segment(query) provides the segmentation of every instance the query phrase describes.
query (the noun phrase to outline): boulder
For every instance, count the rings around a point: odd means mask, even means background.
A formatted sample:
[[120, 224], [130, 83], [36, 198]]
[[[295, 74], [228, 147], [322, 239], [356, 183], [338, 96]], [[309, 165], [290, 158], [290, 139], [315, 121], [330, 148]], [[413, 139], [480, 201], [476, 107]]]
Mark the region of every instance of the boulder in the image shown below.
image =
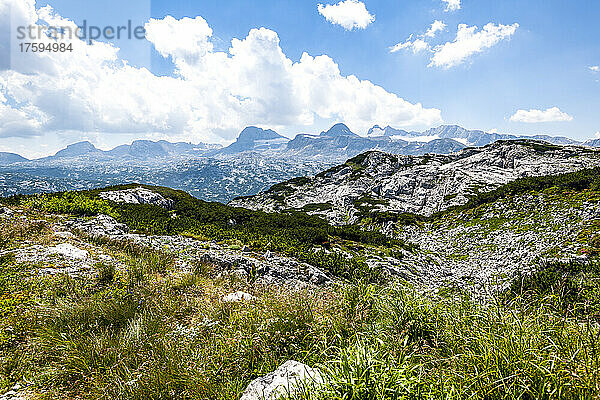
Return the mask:
[[322, 379], [318, 371], [302, 363], [292, 360], [286, 362], [274, 371], [252, 381], [243, 393], [240, 400], [275, 400], [287, 394], [293, 395], [297, 390], [300, 384], [313, 385], [321, 383]]

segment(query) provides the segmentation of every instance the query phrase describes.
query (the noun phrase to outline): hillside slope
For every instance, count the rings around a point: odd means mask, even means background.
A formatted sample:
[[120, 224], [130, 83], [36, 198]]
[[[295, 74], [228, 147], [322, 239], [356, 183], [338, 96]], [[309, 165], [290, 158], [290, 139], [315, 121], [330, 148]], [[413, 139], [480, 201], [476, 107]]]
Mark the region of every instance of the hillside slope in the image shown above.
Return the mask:
[[404, 397], [440, 399], [539, 398], [592, 398], [600, 386], [597, 336], [600, 332], [600, 176], [598, 168], [562, 175], [520, 179], [472, 198], [463, 206], [427, 217], [381, 222], [368, 215], [360, 219], [361, 226], [336, 227], [319, 218], [295, 211], [273, 214], [204, 202], [183, 192], [161, 187], [127, 185], [89, 191], [0, 199], [0, 328], [0, 391], [11, 389], [7, 397], [31, 400], [47, 395], [53, 398], [172, 398], [235, 400], [262, 400], [253, 388], [268, 388], [275, 375], [282, 378], [303, 368], [324, 378], [306, 390], [306, 400], [343, 399], [353, 392], [374, 400], [382, 392]]
[[257, 195], [234, 199], [229, 205], [257, 210], [278, 211], [289, 209], [306, 210], [325, 217], [331, 222], [337, 224], [352, 223], [360, 218], [362, 209], [366, 208], [370, 211], [393, 213], [413, 213], [427, 216], [450, 207], [465, 204], [471, 196], [480, 192], [486, 192], [521, 177], [550, 175], [573, 171], [600, 165], [600, 150], [574, 146], [560, 146], [536, 141], [520, 140], [516, 141], [501, 141], [479, 148], [469, 148], [452, 155], [400, 156], [377, 152], [367, 152], [349, 160], [343, 164], [320, 173], [311, 178], [298, 178], [273, 186], [267, 191]]
[[402, 260], [417, 286], [436, 291], [442, 288], [459, 288], [468, 292], [490, 298], [493, 294], [506, 288], [518, 274], [528, 275], [546, 263], [594, 258], [600, 251], [600, 191], [589, 189], [574, 190], [551, 186], [541, 190], [527, 190], [515, 195], [506, 195], [496, 200], [472, 207], [448, 211], [426, 221], [408, 224], [387, 223], [388, 234], [400, 238], [417, 249]]
[[[2, 199], [0, 210], [0, 391], [8, 390], [6, 398], [31, 400], [49, 395], [53, 398], [171, 398], [235, 400], [261, 400], [260, 388], [271, 388], [274, 376], [284, 377], [306, 369], [324, 379], [307, 388], [306, 400], [343, 399], [356, 392], [377, 400], [377, 393], [437, 399], [525, 397], [547, 399], [560, 392], [560, 398], [592, 398], [600, 384], [598, 349], [600, 302], [600, 182], [597, 169], [567, 175], [519, 180], [469, 202], [466, 206], [407, 224], [388, 222], [383, 226], [387, 234], [403, 240], [390, 240], [378, 233], [332, 227], [324, 221], [298, 213], [268, 214], [199, 201], [186, 194], [166, 188], [130, 185], [85, 192]], [[363, 373], [366, 360], [375, 376]], [[365, 217], [363, 227], [371, 227]]]

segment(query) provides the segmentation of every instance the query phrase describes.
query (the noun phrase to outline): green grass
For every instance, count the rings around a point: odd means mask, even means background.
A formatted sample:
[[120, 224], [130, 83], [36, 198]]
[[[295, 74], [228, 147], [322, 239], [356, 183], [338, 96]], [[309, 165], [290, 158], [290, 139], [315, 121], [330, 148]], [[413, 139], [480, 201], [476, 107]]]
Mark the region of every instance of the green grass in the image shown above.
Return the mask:
[[[3, 303], [3, 313], [11, 316], [2, 333], [11, 335], [0, 346], [0, 384], [6, 389], [18, 381], [26, 381], [47, 399], [236, 399], [251, 380], [272, 371], [291, 358], [320, 369], [326, 383], [299, 395], [305, 399], [516, 399], [593, 398], [600, 388], [600, 331], [597, 314], [600, 270], [593, 264], [567, 264], [550, 269], [542, 264], [536, 273], [520, 280], [488, 306], [472, 302], [464, 292], [448, 291], [436, 299], [424, 297], [409, 288], [383, 286], [364, 282], [321, 289], [293, 291], [227, 279], [213, 279], [210, 265], [199, 266], [193, 274], [175, 271], [172, 256], [127, 242], [96, 239], [93, 243], [124, 262], [123, 269], [98, 264], [95, 276], [74, 278], [63, 275], [44, 278], [30, 272], [32, 267], [16, 264], [13, 256], [0, 257], [1, 288], [18, 308]], [[237, 289], [252, 293], [258, 299], [247, 303], [223, 303], [220, 297]], [[565, 290], [582, 281], [589, 288], [584, 291]]]
[[589, 315], [597, 317], [597, 322], [600, 322], [600, 263], [593, 261], [547, 262], [540, 265], [532, 274], [518, 274], [513, 281], [509, 290], [505, 295], [509, 300], [519, 297], [526, 299], [530, 305], [542, 303], [550, 307], [557, 313], [574, 317]]
[[303, 393], [302, 398], [307, 400], [336, 399], [581, 399], [595, 398], [600, 385], [600, 352], [598, 322], [591, 316], [578, 319], [555, 312], [553, 305], [540, 300], [534, 307], [521, 296], [502, 304], [481, 307], [460, 296], [431, 302], [411, 293], [384, 290], [371, 305], [368, 313], [361, 313], [369, 322], [356, 332], [348, 344], [335, 348], [335, 356], [319, 366], [324, 373], [325, 383]]

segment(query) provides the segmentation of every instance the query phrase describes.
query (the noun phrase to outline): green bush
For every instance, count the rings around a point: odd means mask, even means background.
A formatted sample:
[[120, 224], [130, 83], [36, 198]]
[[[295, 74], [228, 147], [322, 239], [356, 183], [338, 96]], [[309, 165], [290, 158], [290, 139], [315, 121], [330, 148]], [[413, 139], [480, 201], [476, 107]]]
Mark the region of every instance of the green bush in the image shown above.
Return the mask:
[[90, 216], [100, 214], [105, 214], [115, 216], [117, 215], [114, 210], [108, 202], [99, 198], [93, 198], [82, 193], [72, 192], [66, 192], [57, 194], [47, 195], [46, 194], [28, 197], [24, 198], [21, 202], [21, 206], [37, 209], [46, 212], [60, 214], [70, 214]]

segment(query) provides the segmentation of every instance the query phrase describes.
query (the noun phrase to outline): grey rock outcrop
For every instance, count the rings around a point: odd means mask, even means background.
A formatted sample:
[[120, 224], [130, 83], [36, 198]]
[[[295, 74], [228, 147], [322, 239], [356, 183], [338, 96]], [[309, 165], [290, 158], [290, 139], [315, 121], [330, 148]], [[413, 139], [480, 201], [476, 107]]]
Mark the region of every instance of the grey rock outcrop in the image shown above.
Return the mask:
[[99, 196], [100, 198], [113, 201], [119, 203], [142, 204], [147, 204], [156, 205], [167, 209], [171, 209], [173, 205], [173, 200], [168, 199], [157, 193], [142, 187], [135, 188], [115, 191], [100, 192]]
[[15, 213], [10, 209], [6, 207], [0, 207], [0, 216], [10, 217], [11, 216]]
[[32, 398], [28, 392], [21, 384], [17, 383], [7, 392], [1, 395], [0, 396], [0, 400], [26, 400]]
[[291, 395], [297, 391], [299, 386], [303, 384], [310, 385], [319, 384], [322, 380], [318, 370], [311, 368], [306, 365], [296, 361], [288, 361], [272, 372], [251, 382], [247, 388], [243, 393], [240, 400], [274, 400], [278, 399], [282, 396]]
[[88, 251], [78, 248], [69, 243], [64, 243], [51, 247], [48, 250], [49, 254], [57, 254], [67, 258], [85, 260], [89, 255]]
[[227, 303], [234, 302], [234, 303], [252, 301], [256, 299], [256, 297], [251, 295], [251, 294], [241, 291], [237, 291], [237, 292], [230, 293], [222, 297], [222, 301]]
[[321, 210], [313, 211], [337, 225], [356, 221], [358, 214], [357, 200], [364, 198], [371, 211], [407, 212], [425, 215], [466, 203], [471, 195], [492, 190], [517, 178], [565, 173], [600, 165], [600, 150], [576, 146], [559, 146], [537, 141], [522, 140], [518, 141], [502, 141], [480, 148], [469, 148], [451, 155], [399, 156], [375, 151], [362, 154], [343, 164], [301, 181], [285, 183], [257, 195], [233, 200], [230, 205], [265, 211], [279, 211], [289, 209], [299, 209], [312, 205], [328, 205]]
[[65, 225], [72, 229], [78, 230], [92, 237], [99, 237], [101, 236], [112, 237], [125, 235], [129, 231], [127, 225], [119, 223], [112, 217], [105, 215], [99, 215], [96, 217], [89, 220], [81, 219], [65, 221]]
[[176, 263], [183, 269], [191, 269], [193, 264], [199, 263], [210, 266], [214, 273], [223, 276], [234, 276], [242, 280], [264, 284], [289, 285], [296, 287], [303, 287], [307, 285], [320, 286], [331, 282], [331, 278], [321, 270], [311, 265], [300, 262], [293, 258], [270, 252], [259, 253], [253, 252], [248, 249], [232, 249], [213, 242], [207, 243], [180, 236], [153, 236], [129, 233], [127, 226], [119, 223], [112, 217], [105, 215], [101, 215], [89, 220], [83, 219], [67, 220], [63, 222], [64, 228], [79, 232], [92, 237], [105, 237], [116, 240], [130, 241], [151, 248], [162, 251], [166, 250], [176, 255]]

